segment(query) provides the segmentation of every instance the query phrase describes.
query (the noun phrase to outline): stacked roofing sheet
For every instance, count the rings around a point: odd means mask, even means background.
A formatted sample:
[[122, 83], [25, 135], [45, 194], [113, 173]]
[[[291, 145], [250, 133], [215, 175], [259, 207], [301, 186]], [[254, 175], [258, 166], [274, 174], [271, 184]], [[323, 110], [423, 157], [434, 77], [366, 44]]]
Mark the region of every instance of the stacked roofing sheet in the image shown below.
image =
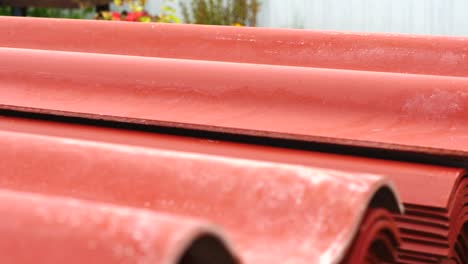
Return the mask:
[[[201, 152], [171, 149], [172, 143], [184, 145], [184, 138], [178, 139], [151, 134], [40, 122], [20, 119], [1, 118], [0, 140], [2, 145], [0, 187], [8, 189], [117, 204], [180, 216], [203, 219], [221, 226], [231, 238], [243, 263], [339, 263], [345, 256], [364, 218], [375, 237], [365, 232], [357, 236], [366, 238], [358, 249], [364, 255], [352, 256], [360, 260], [368, 255], [369, 242], [384, 240], [384, 250], [378, 257], [385, 260], [392, 257], [383, 253], [387, 252], [394, 253], [399, 241], [397, 231], [389, 212], [398, 213], [400, 208], [388, 182], [380, 176], [342, 172], [276, 162], [260, 161], [208, 154]], [[18, 164], [18, 160], [29, 162]]]
[[[466, 152], [466, 147], [457, 143], [464, 140], [468, 129], [464, 121], [464, 110], [468, 101], [466, 90], [468, 81], [454, 71], [456, 76], [435, 76], [450, 65], [454, 68], [464, 69], [467, 49], [463, 40], [437, 37], [430, 38], [416, 37], [417, 42], [426, 41], [427, 49], [406, 48], [403, 53], [421, 67], [420, 74], [389, 73], [370, 71], [296, 67], [174, 59], [107, 54], [104, 49], [90, 49], [85, 52], [104, 52], [104, 54], [52, 51], [48, 45], [51, 39], [47, 34], [40, 37], [32, 32], [50, 32], [56, 25], [54, 20], [40, 23], [42, 31], [34, 25], [38, 19], [32, 19], [27, 26], [15, 26], [14, 22], [0, 24], [9, 26], [9, 33], [16, 28], [24, 29], [21, 34], [31, 36], [31, 47], [50, 50], [24, 49], [27, 39], [21, 38], [17, 46], [10, 42], [16, 39], [15, 34], [6, 34], [0, 39], [2, 62], [0, 75], [6, 84], [17, 88], [2, 91], [0, 104], [5, 108], [33, 111], [146, 124], [151, 124], [274, 137], [392, 149], [419, 150], [436, 154]], [[331, 48], [329, 58], [344, 58], [353, 53], [353, 61], [365, 64], [362, 59], [377, 61], [388, 66], [398, 62], [384, 55], [381, 60], [353, 48], [341, 53]], [[90, 38], [66, 39], [59, 43], [64, 51], [73, 43], [69, 50], [76, 51], [77, 42], [87, 48], [92, 35], [107, 36], [98, 30], [88, 29]], [[394, 42], [395, 46], [409, 42], [410, 37], [362, 36], [361, 42], [352, 42], [357, 45], [368, 38]], [[130, 43], [106, 40], [109, 45], [125, 54], [140, 42]], [[122, 34], [129, 32], [128, 25], [117, 23], [104, 26]], [[165, 25], [135, 25], [136, 34], [141, 26], [148, 31]], [[79, 22], [80, 28], [84, 29], [95, 22]], [[187, 33], [197, 26], [180, 26]], [[309, 49], [296, 51], [294, 56], [299, 57]], [[234, 48], [231, 53], [242, 54], [243, 50]], [[42, 87], [40, 98], [36, 93], [38, 84]], [[154, 45], [151, 49], [162, 50], [166, 47]], [[64, 36], [81, 33], [69, 30]], [[275, 38], [275, 31], [268, 31], [270, 38]], [[389, 67], [388, 71], [408, 71]], [[184, 41], [195, 47], [202, 44]], [[199, 50], [184, 51], [199, 54]], [[66, 85], [70, 89], [57, 89]], [[178, 41], [167, 37], [171, 43]], [[64, 32], [57, 25], [59, 34]], [[436, 62], [425, 58], [435, 58]], [[383, 48], [382, 53], [390, 52]], [[332, 47], [333, 43], [324, 42]]]
[[464, 173], [454, 173], [447, 175], [434, 175], [431, 177], [425, 176], [414, 180], [415, 184], [412, 188], [424, 188], [426, 196], [424, 199], [414, 196], [406, 200], [406, 212], [404, 216], [397, 217], [402, 234], [403, 243], [401, 249], [401, 258], [411, 263], [439, 263], [446, 259], [450, 259], [455, 263], [468, 263], [467, 255], [468, 251], [466, 223], [467, 219], [467, 180]]
[[235, 27], [223, 27], [164, 24], [95, 23], [95, 21], [27, 18], [22, 19], [0, 18], [0, 31], [7, 33], [0, 36], [1, 47], [83, 52], [167, 58], [247, 63], [370, 71], [457, 76], [464, 77], [468, 76], [468, 49], [464, 37], [446, 37], [388, 34], [310, 31], [300, 30]]
[[209, 263], [213, 264], [222, 263], [234, 263], [234, 259], [219, 240], [218, 236], [211, 226], [199, 221], [154, 213], [146, 211], [105, 204], [93, 203], [61, 197], [54, 197], [3, 190], [0, 193], [0, 211], [2, 215], [0, 246], [2, 253], [2, 263]]
[[[466, 192], [465, 168], [467, 147], [463, 140], [468, 129], [464, 121], [467, 104], [468, 45], [465, 39], [457, 38], [222, 27], [12, 18], [0, 18], [0, 57], [0, 106], [2, 113], [0, 120], [0, 172], [0, 210], [13, 213], [1, 231], [7, 239], [0, 243], [0, 251], [19, 263], [28, 263], [25, 244], [38, 249], [33, 257], [63, 261], [74, 250], [85, 257], [73, 261], [156, 263], [363, 263], [467, 263]], [[7, 244], [25, 225], [37, 227], [16, 237], [15, 243]], [[50, 248], [65, 243], [63, 252], [49, 254]], [[406, 209], [404, 215], [396, 192], [400, 193]], [[54, 239], [46, 246], [46, 234], [54, 234]], [[12, 201], [22, 205], [17, 208], [11, 206]], [[15, 226], [16, 217], [23, 224]]]

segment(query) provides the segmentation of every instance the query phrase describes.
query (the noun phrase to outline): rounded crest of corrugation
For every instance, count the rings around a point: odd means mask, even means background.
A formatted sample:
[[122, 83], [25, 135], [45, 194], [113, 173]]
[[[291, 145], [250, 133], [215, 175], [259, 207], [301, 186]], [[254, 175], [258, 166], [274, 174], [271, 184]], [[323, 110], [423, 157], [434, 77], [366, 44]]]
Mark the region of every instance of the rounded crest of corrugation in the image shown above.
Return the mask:
[[[300, 263], [321, 262], [338, 263], [345, 255], [356, 235], [365, 214], [370, 207], [384, 208], [397, 213], [400, 207], [391, 184], [381, 176], [321, 169], [308, 166], [290, 165], [279, 162], [265, 162], [175, 150], [132, 145], [133, 140], [137, 141], [140, 134], [128, 137], [127, 133], [112, 129], [113, 137], [123, 132], [128, 140], [127, 144], [80, 139], [79, 134], [89, 138], [98, 137], [100, 128], [56, 124], [50, 127], [50, 135], [25, 130], [1, 131], [2, 152], [0, 165], [3, 175], [0, 179], [0, 187], [86, 199], [148, 209], [154, 211], [198, 218], [220, 225], [232, 239], [241, 259], [247, 262], [258, 263]], [[17, 160], [28, 160], [23, 171], [9, 164], [17, 164]], [[39, 126], [44, 123], [17, 119], [13, 122], [24, 122], [28, 125]], [[59, 127], [60, 133], [51, 132]]]
[[201, 221], [179, 216], [156, 213], [151, 211], [74, 199], [65, 197], [42, 195], [6, 190], [0, 190], [0, 211], [2, 215], [2, 225], [0, 225], [0, 248], [2, 262], [9, 263], [33, 263], [37, 261], [41, 263], [133, 263], [190, 264], [233, 264], [237, 263], [235, 256], [216, 228]]

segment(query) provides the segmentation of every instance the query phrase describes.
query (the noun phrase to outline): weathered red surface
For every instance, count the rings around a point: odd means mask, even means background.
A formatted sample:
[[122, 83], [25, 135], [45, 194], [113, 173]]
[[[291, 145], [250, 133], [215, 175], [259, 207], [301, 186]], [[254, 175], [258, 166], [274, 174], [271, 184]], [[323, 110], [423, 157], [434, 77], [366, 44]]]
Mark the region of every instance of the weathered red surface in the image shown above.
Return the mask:
[[468, 129], [465, 119], [468, 105], [467, 78], [322, 69], [197, 61], [64, 52], [0, 48], [1, 63], [0, 68], [0, 104], [2, 108], [139, 123], [181, 127], [224, 132], [364, 146], [463, 155], [468, 151], [468, 145], [464, 143]]
[[[107, 128], [99, 128], [68, 124], [30, 120], [20, 118], [0, 117], [0, 130], [15, 133], [80, 139], [86, 141], [94, 141], [109, 144], [125, 145], [130, 144], [134, 146], [168, 150], [178, 152], [197, 153], [210, 156], [216, 156], [247, 160], [255, 160], [276, 163], [280, 163], [329, 169], [336, 169], [349, 172], [385, 175], [392, 178], [397, 187], [403, 201], [411, 204], [415, 204], [426, 207], [439, 207], [444, 208], [449, 206], [448, 201], [453, 199], [452, 191], [455, 187], [457, 181], [464, 173], [463, 169], [399, 162], [313, 152], [225, 142], [221, 141], [166, 135], [124, 130], [118, 130]], [[414, 190], [418, 190], [421, 185], [420, 179], [428, 179], [424, 183], [424, 190], [429, 190], [423, 195], [418, 195]]]
[[127, 23], [73, 20], [25, 18], [0, 18], [0, 46], [7, 47], [72, 51], [158, 57], [268, 64], [375, 71], [462, 76], [468, 76], [468, 39], [461, 37], [449, 37], [364, 33], [328, 32], [302, 30], [186, 25]]
[[[466, 159], [468, 153], [466, 115], [468, 104], [467, 53], [467, 40], [460, 38], [424, 37], [211, 27], [202, 26], [138, 25], [73, 21], [1, 19], [7, 36], [0, 36], [0, 80], [0, 108], [86, 118], [280, 138], [457, 156]], [[468, 182], [463, 169], [360, 158], [161, 135], [4, 117], [0, 119], [0, 187], [20, 191], [147, 209], [157, 213], [167, 213], [182, 217], [195, 217], [220, 225], [232, 238], [241, 260], [247, 263], [376, 263], [389, 262], [414, 263], [467, 262]], [[407, 209], [405, 215], [397, 216], [397, 230], [388, 211], [397, 213], [401, 207], [386, 180], [377, 174], [393, 179]], [[128, 32], [136, 33], [134, 41], [146, 34], [164, 33], [167, 38], [152, 38], [138, 49], [126, 44]], [[19, 37], [5, 25], [31, 32]], [[34, 32], [51, 28], [40, 36]], [[371, 248], [378, 244], [378, 254]], [[63, 33], [59, 42], [56, 33]]]
[[398, 217], [398, 227], [402, 230], [402, 249], [400, 254], [406, 262], [410, 257], [422, 259], [419, 263], [424, 263], [430, 260], [437, 262], [450, 257], [456, 253], [453, 248], [458, 236], [466, 235], [460, 226], [467, 221], [460, 212], [466, 202], [463, 197], [464, 193], [455, 190], [463, 190], [457, 186], [467, 186], [462, 181], [465, 171], [461, 169], [371, 159], [301, 151], [255, 146], [171, 136], [159, 135], [137, 132], [121, 131], [117, 132], [112, 129], [100, 129], [17, 119], [3, 118], [0, 124], [0, 129], [14, 133], [34, 134], [62, 138], [73, 138], [88, 141], [96, 141], [108, 144], [124, 145], [129, 144], [137, 146], [178, 152], [195, 153], [202, 155], [225, 157], [247, 160], [257, 160], [275, 163], [297, 165], [330, 169], [336, 169], [352, 173], [377, 174], [385, 175], [394, 181], [407, 208], [405, 216]]
[[[202, 141], [159, 135], [7, 118], [1, 118], [0, 143], [2, 147], [0, 154], [0, 187], [21, 191], [63, 196], [123, 205], [180, 215], [201, 218], [224, 227], [239, 251], [240, 259], [245, 263], [337, 263], [343, 261], [369, 207], [385, 209], [397, 212], [399, 205], [388, 184], [382, 177], [363, 173], [350, 173], [271, 161], [263, 161], [216, 155], [189, 150]], [[392, 220], [385, 217], [386, 221], [379, 221], [374, 233], [379, 234], [384, 230], [392, 230]], [[163, 148], [164, 144], [182, 146], [188, 141], [187, 150]], [[215, 143], [203, 142], [216, 147], [220, 146]], [[390, 238], [399, 235], [391, 233]]]
[[136, 263], [187, 264], [232, 264], [236, 263], [224, 246], [222, 241], [217, 238], [218, 234], [212, 227], [201, 222], [174, 216], [158, 214], [150, 211], [105, 204], [94, 203], [63, 197], [54, 197], [4, 190], [0, 190], [0, 211], [2, 218], [0, 229], [0, 258], [2, 263], [28, 264], [33, 263]]

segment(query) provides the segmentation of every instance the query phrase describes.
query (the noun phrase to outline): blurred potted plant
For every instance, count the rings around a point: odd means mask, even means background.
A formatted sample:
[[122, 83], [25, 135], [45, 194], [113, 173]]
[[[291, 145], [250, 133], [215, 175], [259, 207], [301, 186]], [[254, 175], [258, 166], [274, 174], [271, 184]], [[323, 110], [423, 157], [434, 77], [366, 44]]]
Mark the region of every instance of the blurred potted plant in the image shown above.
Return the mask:
[[180, 19], [176, 15], [176, 11], [171, 5], [174, 0], [164, 0], [163, 4], [161, 8], [161, 12], [159, 15], [155, 16], [150, 15], [145, 9], [146, 0], [114, 0], [114, 5], [121, 8], [122, 10], [118, 12], [117, 11], [111, 12], [106, 11], [98, 13], [96, 18], [98, 19], [119, 21], [140, 22], [158, 22], [175, 23], [179, 23]]
[[260, 0], [192, 0], [189, 6], [184, 3], [181, 3], [181, 8], [185, 22], [195, 24], [225, 25], [248, 26], [256, 26], [257, 22], [257, 16], [261, 6]]

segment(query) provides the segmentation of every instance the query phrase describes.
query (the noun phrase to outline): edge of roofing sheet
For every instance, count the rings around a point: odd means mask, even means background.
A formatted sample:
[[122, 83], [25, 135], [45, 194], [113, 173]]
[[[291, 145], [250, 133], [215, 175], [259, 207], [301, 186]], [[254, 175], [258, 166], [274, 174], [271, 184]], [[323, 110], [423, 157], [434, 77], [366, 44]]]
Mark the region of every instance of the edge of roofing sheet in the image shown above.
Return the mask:
[[[366, 70], [424, 73], [439, 75], [452, 75], [467, 76], [466, 69], [462, 67], [465, 60], [467, 38], [457, 37], [379, 33], [325, 31], [297, 29], [283, 29], [194, 25], [181, 25], [154, 23], [129, 23], [113, 21], [88, 21], [80, 20], [1, 17], [0, 28], [6, 37], [0, 37], [0, 46], [14, 46], [28, 48], [49, 49], [148, 56], [153, 57], [167, 57], [219, 61], [230, 61], [331, 68], [361, 69]], [[141, 45], [136, 49], [121, 43], [129, 43], [128, 32], [132, 33], [131, 42], [137, 40]], [[164, 33], [169, 41], [160, 41], [159, 36]], [[190, 47], [191, 43], [196, 43], [198, 50]], [[226, 50], [236, 52], [219, 52], [220, 48]], [[158, 37], [147, 39], [155, 33]], [[329, 54], [338, 52], [340, 56]], [[44, 32], [36, 36], [35, 32]], [[178, 45], [172, 45], [176, 40]], [[396, 40], [400, 46], [395, 46]], [[357, 61], [364, 61], [360, 65]]]
[[[296, 133], [291, 133], [285, 130], [283, 131], [265, 128], [262, 131], [257, 128], [239, 127], [235, 127], [228, 124], [222, 127], [211, 124], [209, 120], [192, 123], [189, 122], [171, 121], [164, 120], [166, 117], [151, 117], [147, 118], [138, 116], [129, 117], [117, 115], [111, 115], [113, 110], [102, 110], [105, 112], [85, 112], [88, 110], [79, 110], [69, 111], [66, 107], [46, 109], [35, 106], [36, 102], [31, 105], [27, 102], [23, 105], [18, 105], [21, 97], [16, 97], [14, 106], [6, 104], [9, 100], [5, 99], [0, 105], [1, 108], [10, 110], [32, 112], [44, 114], [61, 115], [73, 117], [79, 117], [91, 119], [115, 121], [120, 122], [159, 126], [165, 126], [186, 129], [209, 131], [218, 132], [228, 134], [242, 134], [260, 137], [271, 138], [278, 138], [305, 141], [310, 141], [318, 143], [344, 145], [371, 148], [376, 148], [394, 151], [399, 150], [406, 152], [416, 152], [425, 153], [430, 155], [449, 156], [450, 160], [455, 159], [466, 159], [468, 152], [455, 149], [444, 149], [430, 144], [426, 146], [401, 144], [393, 143], [389, 141], [385, 142], [385, 135], [380, 137], [384, 138], [384, 141], [373, 140], [362, 140], [342, 137], [344, 135], [338, 136], [327, 137], [320, 135], [314, 135], [314, 132], [307, 135], [302, 132]], [[63, 62], [67, 62], [67, 56], [77, 53], [50, 51], [26, 50], [10, 48], [0, 48], [0, 50], [6, 51], [8, 50], [28, 54], [32, 52], [41, 56], [47, 56], [47, 54], [54, 54], [63, 56]], [[47, 72], [38, 71], [34, 73], [23, 73], [34, 79], [41, 78], [42, 74], [49, 75]], [[109, 55], [97, 54], [103, 58], [110, 58], [131, 59], [127, 56], [117, 55]], [[45, 106], [56, 101], [42, 101], [41, 105]], [[459, 77], [433, 77], [436, 78], [463, 79]], [[4, 80], [8, 85], [12, 85], [13, 80]], [[213, 66], [221, 62], [206, 62]], [[330, 71], [343, 72], [349, 72], [349, 70], [335, 70]], [[394, 76], [399, 75], [394, 73], [380, 73]], [[85, 101], [80, 101], [84, 108], [87, 104]], [[70, 99], [63, 101], [62, 105], [66, 105]], [[51, 91], [44, 91], [46, 95], [52, 93]], [[146, 58], [145, 61], [150, 61], [154, 58]], [[70, 70], [76, 68], [72, 64]], [[286, 67], [284, 66], [270, 66], [273, 67]], [[232, 63], [222, 62], [225, 64], [234, 64]], [[128, 111], [134, 108], [129, 107]], [[172, 59], [162, 59], [165, 60], [174, 60]]]
[[[210, 88], [197, 89], [196, 85], [200, 85], [203, 81], [196, 75], [195, 68], [200, 63], [218, 69], [215, 65], [222, 64], [222, 74], [233, 67], [241, 73], [248, 73], [245, 64], [238, 63], [177, 60], [171, 59], [139, 58], [152, 65], [153, 62], [172, 61], [173, 67], [183, 65], [188, 73], [186, 83], [171, 83], [168, 79], [164, 80], [171, 89], [163, 89], [161, 84], [156, 85], [148, 70], [142, 75], [134, 70], [114, 81], [108, 80], [114, 72], [108, 68], [93, 85], [90, 75], [91, 55], [84, 58], [72, 52], [28, 50], [9, 48], [0, 48], [8, 57], [13, 66], [3, 67], [2, 73], [5, 79], [5, 89], [14, 89], [16, 83], [18, 89], [2, 91], [3, 94], [12, 93], [11, 106], [6, 98], [0, 104], [3, 109], [80, 117], [94, 119], [193, 129], [235, 134], [243, 134], [264, 137], [289, 139], [394, 150], [412, 151], [438, 155], [467, 156], [468, 146], [453, 143], [461, 137], [460, 133], [468, 128], [461, 120], [465, 105], [468, 101], [465, 94], [458, 94], [468, 79], [459, 77], [410, 75], [391, 73], [378, 73], [387, 78], [386, 100], [397, 100], [397, 105], [388, 104], [374, 109], [371, 103], [379, 104], [380, 93], [367, 93], [368, 97], [357, 100], [343, 96], [336, 100], [329, 91], [319, 98], [302, 85], [298, 94], [286, 93], [286, 74], [296, 72], [291, 67], [266, 65], [262, 72], [265, 76], [271, 69], [275, 69], [273, 73], [285, 72], [281, 75], [280, 94], [275, 96], [264, 94], [267, 88], [251, 75], [246, 83], [238, 83], [236, 87], [227, 88], [224, 79], [216, 79]], [[301, 68], [297, 75], [310, 81], [317, 78], [328, 87], [325, 81], [331, 79], [320, 74], [329, 71], [353, 80], [364, 74], [366, 78], [363, 84], [375, 85], [383, 81], [372, 77], [370, 72], [360, 71]], [[46, 58], [50, 55], [54, 55], [54, 63], [47, 70], [28, 72], [34, 65], [23, 68], [28, 55], [34, 54], [37, 60]], [[318, 110], [323, 111], [333, 109], [333, 118], [318, 120], [325, 123], [318, 126], [312, 123], [299, 129], [299, 121], [305, 118], [306, 111], [314, 111], [312, 117], [316, 119], [320, 117]], [[236, 96], [231, 96], [230, 106], [224, 109], [227, 117], [222, 127], [213, 121], [219, 119], [219, 113], [209, 112], [210, 109], [219, 108], [220, 100], [225, 98], [217, 93], [226, 93], [224, 96], [234, 92]], [[118, 59], [114, 70], [121, 69], [131, 61], [130, 56], [98, 54], [99, 61]], [[341, 127], [350, 122], [362, 119], [373, 120], [372, 124], [357, 126], [353, 129], [328, 129], [333, 133], [328, 137], [323, 133], [325, 128]], [[449, 81], [452, 85], [438, 97], [427, 102], [426, 97], [438, 83]], [[349, 103], [354, 114], [349, 114], [346, 122], [337, 118], [337, 104]], [[258, 124], [261, 110], [271, 114], [285, 113], [278, 117], [276, 126], [265, 122]], [[429, 132], [423, 137], [426, 141], [408, 136], [416, 130], [423, 128], [438, 132], [437, 136], [441, 139], [436, 142]], [[397, 87], [389, 81], [408, 81], [410, 88], [421, 87], [416, 91], [402, 94], [402, 87], [397, 92], [389, 88]], [[428, 109], [434, 104], [441, 105], [455, 98], [446, 95], [453, 90], [457, 100], [454, 106], [449, 105], [433, 111]], [[193, 122], [186, 113], [202, 103], [206, 106]], [[404, 120], [403, 124], [395, 125], [394, 130], [388, 132], [384, 129], [371, 133], [370, 129], [375, 126], [390, 126], [400, 119]], [[50, 89], [41, 90], [41, 95], [50, 100], [34, 98], [34, 94], [38, 93], [32, 85], [32, 80], [39, 85], [46, 85]], [[251, 95], [251, 90], [241, 93], [241, 85], [258, 85], [260, 90]], [[304, 96], [308, 98], [298, 107], [284, 111], [285, 107]], [[54, 89], [70, 81], [74, 88], [65, 93]], [[145, 107], [135, 107], [134, 103], [143, 101], [142, 94], [151, 95], [152, 100], [145, 100]], [[126, 94], [127, 104], [120, 108], [116, 103], [116, 98]], [[367, 91], [372, 91], [372, 87], [356, 87], [351, 88], [362, 94]], [[171, 111], [160, 111], [156, 102], [169, 102], [159, 108], [172, 106]], [[96, 98], [91, 94], [83, 95], [94, 87], [100, 88]], [[252, 104], [252, 100], [272, 101], [259, 106]], [[242, 110], [241, 98], [249, 98], [250, 102]], [[188, 86], [187, 90], [174, 94], [174, 88]], [[256, 111], [257, 115], [249, 118], [245, 117], [246, 111]], [[311, 102], [319, 99], [324, 101], [313, 109]], [[379, 116], [388, 116], [389, 120], [381, 122], [375, 118]], [[131, 89], [118, 89], [135, 83], [139, 86]], [[114, 97], [104, 100], [103, 92], [107, 92]], [[369, 116], [365, 113], [375, 110], [382, 113]], [[62, 68], [67, 68], [56, 76], [52, 72]], [[314, 71], [313, 79], [308, 79], [308, 71]], [[412, 106], [406, 110], [404, 102], [411, 102]], [[293, 125], [285, 123], [288, 118], [294, 120]], [[212, 89], [221, 87], [222, 91], [213, 93]], [[440, 134], [443, 128], [448, 126], [452, 128]], [[431, 87], [424, 88], [420, 85], [432, 83]], [[336, 89], [340, 83], [334, 83], [331, 88]], [[72, 55], [72, 61], [66, 56], [61, 55]], [[156, 108], [149, 108], [151, 102]], [[422, 90], [422, 95], [414, 93]], [[242, 118], [232, 118], [242, 114]], [[232, 75], [227, 81], [234, 80]], [[85, 98], [94, 100], [89, 103]], [[136, 82], [131, 78], [140, 78]], [[184, 106], [188, 102], [192, 103], [188, 106]], [[411, 145], [412, 140], [418, 141]], [[119, 94], [112, 94], [118, 90]], [[369, 108], [367, 112], [363, 108]]]
[[[328, 248], [333, 251], [324, 253], [323, 257], [333, 259], [338, 261], [338, 257], [332, 253], [339, 253], [340, 258], [344, 257], [352, 242], [357, 233], [359, 227], [363, 220], [364, 215], [368, 208], [373, 207], [385, 208], [394, 213], [402, 212], [403, 207], [398, 194], [389, 179], [373, 174], [359, 174], [368, 177], [359, 181], [350, 176], [354, 174], [327, 169], [316, 169], [310, 166], [292, 165], [286, 165], [278, 167], [279, 162], [255, 161], [238, 158], [222, 157], [207, 154], [187, 153], [183, 151], [157, 149], [129, 144], [108, 143], [96, 142], [91, 140], [75, 139], [69, 136], [65, 137], [42, 135], [31, 133], [14, 132], [2, 130], [1, 133], [0, 141], [5, 140], [13, 144], [15, 153], [19, 153], [21, 149], [28, 151], [28, 155], [32, 155], [34, 148], [31, 147], [31, 142], [37, 142], [38, 146], [45, 144], [53, 149], [63, 148], [68, 149], [72, 143], [75, 147], [82, 146], [83, 150], [92, 149], [106, 150], [109, 153], [113, 148], [121, 159], [136, 160], [129, 158], [138, 155], [142, 155], [149, 158], [155, 158], [159, 156], [180, 160], [182, 159], [197, 160], [208, 165], [213, 163], [234, 168], [257, 168], [258, 166], [268, 168], [283, 168], [287, 171], [305, 170], [312, 172], [316, 171], [323, 172], [328, 172], [342, 180], [342, 187], [346, 186], [346, 180], [357, 182], [364, 181], [369, 181], [369, 190], [364, 193], [362, 199], [368, 202], [359, 203], [359, 208], [349, 224], [352, 228], [340, 244], [339, 248], [333, 248], [337, 245], [332, 245]], [[132, 170], [139, 170], [138, 163], [132, 163]], [[103, 161], [109, 162], [109, 157], [103, 158]], [[61, 152], [56, 152], [56, 155], [62, 155]], [[91, 158], [88, 154], [85, 159]], [[96, 158], [92, 162], [97, 163]], [[53, 184], [51, 180], [48, 185]], [[355, 188], [359, 188], [359, 183]], [[118, 130], [113, 133], [119, 133]], [[67, 153], [64, 149], [63, 153]], [[46, 156], [50, 159], [50, 155]], [[101, 168], [103, 164], [101, 161]]]
[[[89, 234], [96, 234], [94, 244], [103, 243], [111, 239], [108, 249], [115, 252], [109, 256], [113, 261], [126, 259], [128, 261], [132, 259], [137, 262], [160, 261], [164, 264], [200, 264], [205, 263], [216, 264], [220, 263], [227, 264], [237, 263], [237, 256], [230, 242], [219, 228], [203, 221], [178, 215], [174, 215], [113, 204], [78, 199], [67, 197], [24, 192], [8, 189], [0, 188], [0, 210], [21, 218], [26, 223], [32, 219], [44, 228], [56, 229], [60, 230], [54, 238], [66, 240], [75, 235], [80, 236], [82, 231]], [[106, 228], [106, 218], [127, 219], [136, 230], [121, 230], [123, 225], [118, 221], [112, 222], [110, 227]], [[27, 239], [29, 235], [33, 237], [32, 243], [47, 243], [50, 238], [40, 234], [36, 237], [34, 232], [21, 232], [23, 239]], [[10, 251], [7, 256], [15, 252], [28, 255], [28, 250], [21, 241], [8, 246]], [[77, 243], [82, 245], [82, 250], [94, 250], [91, 242], [83, 238]], [[24, 228], [19, 220], [13, 227], [8, 228], [8, 222], [5, 228], [10, 232], [14, 232]], [[169, 228], [167, 234], [162, 234], [156, 228], [160, 226]], [[12, 238], [5, 237], [1, 231], [2, 238], [0, 244], [4, 245]], [[22, 205], [12, 212], [7, 208], [16, 207], [17, 201]], [[49, 261], [57, 260], [53, 255]], [[131, 254], [127, 254], [124, 249], [130, 250]], [[70, 248], [66, 251], [73, 251], [77, 248]], [[78, 251], [79, 256], [85, 252]], [[42, 251], [34, 247], [34, 251]], [[161, 246], [161, 248], [152, 248], [156, 246]], [[166, 250], [159, 253], [159, 249]], [[12, 202], [8, 204], [4, 200]], [[41, 228], [39, 233], [44, 232]], [[92, 216], [88, 215], [91, 211]]]
[[148, 122], [126, 118], [122, 118], [73, 113], [58, 111], [51, 111], [47, 109], [26, 108], [14, 106], [0, 105], [0, 116], [25, 118], [35, 120], [44, 120], [71, 123], [72, 124], [90, 125], [109, 128], [115, 128], [153, 133], [192, 137], [197, 138], [258, 145], [336, 154], [349, 155], [386, 160], [409, 162], [414, 162], [431, 165], [454, 167], [468, 167], [468, 152], [441, 149], [382, 143], [368, 141], [344, 140], [334, 138], [310, 137], [299, 139], [295, 136], [281, 136], [258, 131], [227, 129], [208, 129], [204, 126], [188, 126], [184, 124], [180, 124], [161, 122]]

